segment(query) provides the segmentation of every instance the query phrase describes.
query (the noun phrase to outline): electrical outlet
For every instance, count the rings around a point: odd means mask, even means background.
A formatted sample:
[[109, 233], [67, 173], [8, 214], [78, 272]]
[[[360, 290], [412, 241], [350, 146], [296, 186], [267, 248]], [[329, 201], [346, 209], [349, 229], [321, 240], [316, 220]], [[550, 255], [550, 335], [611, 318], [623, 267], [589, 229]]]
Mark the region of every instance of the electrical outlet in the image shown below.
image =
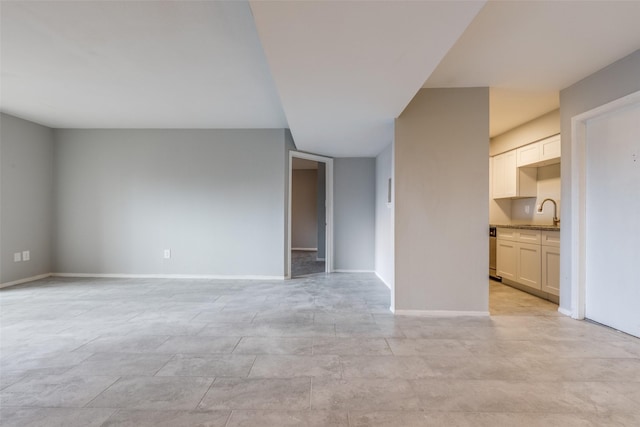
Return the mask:
[[22, 260], [25, 261], [29, 261], [30, 259], [30, 251], [27, 250], [22, 252]]
[[530, 214], [530, 207], [529, 205], [525, 205], [524, 208], [525, 214]]
[[14, 252], [14, 262], [21, 262], [22, 260], [22, 254], [20, 252], [16, 252], [15, 254]]
[[171, 257], [171, 250], [169, 249], [165, 249], [164, 252], [164, 259], [170, 259]]

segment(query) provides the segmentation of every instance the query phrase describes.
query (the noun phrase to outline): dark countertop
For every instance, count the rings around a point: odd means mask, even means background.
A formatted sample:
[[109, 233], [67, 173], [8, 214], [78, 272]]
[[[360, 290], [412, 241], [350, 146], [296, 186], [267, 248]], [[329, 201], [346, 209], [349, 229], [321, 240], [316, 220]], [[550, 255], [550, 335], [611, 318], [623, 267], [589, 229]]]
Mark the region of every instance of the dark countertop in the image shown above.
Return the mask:
[[518, 224], [490, 224], [491, 227], [507, 228], [518, 229], [539, 230], [546, 231], [560, 231], [560, 227], [551, 225], [552, 224], [546, 225], [540, 225]]

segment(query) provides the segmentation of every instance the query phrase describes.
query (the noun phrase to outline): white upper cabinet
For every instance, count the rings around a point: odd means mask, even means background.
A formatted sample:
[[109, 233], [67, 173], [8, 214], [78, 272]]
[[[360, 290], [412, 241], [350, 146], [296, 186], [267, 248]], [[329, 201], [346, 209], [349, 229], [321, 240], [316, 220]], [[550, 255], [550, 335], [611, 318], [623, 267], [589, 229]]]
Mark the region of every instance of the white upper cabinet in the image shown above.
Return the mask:
[[561, 146], [561, 142], [560, 135], [555, 135], [540, 141], [521, 147], [516, 150], [517, 164], [518, 167], [528, 166], [533, 167], [543, 166], [560, 162]]
[[537, 190], [537, 172], [536, 168], [517, 168], [516, 149], [493, 157], [493, 199], [528, 197], [535, 197]]

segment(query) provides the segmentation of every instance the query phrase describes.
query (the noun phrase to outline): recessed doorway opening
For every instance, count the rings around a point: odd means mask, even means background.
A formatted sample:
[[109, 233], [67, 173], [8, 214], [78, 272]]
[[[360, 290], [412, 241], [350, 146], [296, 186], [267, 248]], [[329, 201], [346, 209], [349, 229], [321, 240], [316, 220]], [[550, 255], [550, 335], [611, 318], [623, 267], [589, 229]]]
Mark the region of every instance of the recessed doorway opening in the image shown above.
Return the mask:
[[333, 168], [332, 159], [305, 153], [291, 151], [290, 155], [289, 184], [289, 225], [287, 278], [306, 276], [312, 274], [327, 273], [332, 271], [332, 252], [333, 248], [332, 229], [333, 210], [332, 206], [333, 186]]

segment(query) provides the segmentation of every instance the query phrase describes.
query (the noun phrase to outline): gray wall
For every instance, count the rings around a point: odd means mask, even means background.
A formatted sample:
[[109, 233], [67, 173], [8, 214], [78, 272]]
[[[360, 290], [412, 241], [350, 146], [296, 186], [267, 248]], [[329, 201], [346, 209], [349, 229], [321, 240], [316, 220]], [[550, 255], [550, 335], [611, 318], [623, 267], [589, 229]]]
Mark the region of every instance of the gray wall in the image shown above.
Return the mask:
[[395, 310], [477, 312], [488, 312], [488, 281], [487, 277], [489, 172], [487, 159], [489, 152], [489, 88], [470, 88], [466, 89], [421, 89], [396, 121], [394, 154], [395, 158]]
[[292, 249], [299, 248], [317, 248], [318, 230], [318, 215], [317, 206], [318, 200], [317, 193], [318, 169], [301, 169], [292, 171]]
[[[566, 311], [571, 311], [571, 278], [570, 274], [571, 262], [573, 256], [570, 243], [573, 238], [571, 230], [572, 226], [572, 197], [571, 190], [572, 184], [571, 119], [575, 116], [622, 97], [640, 90], [640, 49], [633, 53], [584, 79], [560, 92], [561, 129], [562, 139], [562, 164], [561, 162], [563, 214], [561, 226], [561, 274], [560, 307]], [[634, 213], [616, 211], [613, 216], [630, 215]]]
[[[76, 130], [55, 130], [55, 207], [54, 264], [56, 272], [87, 273], [230, 275], [284, 276], [285, 191], [287, 156], [284, 130]], [[172, 259], [163, 260], [163, 248], [172, 250]]]
[[394, 198], [392, 196], [392, 203], [388, 203], [388, 180], [393, 177], [392, 167], [393, 163], [393, 145], [391, 144], [376, 157], [376, 196], [375, 201], [376, 205], [375, 210], [375, 270], [379, 277], [393, 290], [394, 268], [394, 257], [393, 234], [394, 227], [393, 220], [393, 202]]
[[296, 146], [290, 129], [284, 129], [284, 164], [285, 166], [283, 171], [284, 175], [285, 194], [283, 202], [283, 210], [285, 214], [284, 219], [283, 248], [283, 270], [285, 277], [289, 271], [289, 261], [290, 257], [289, 246], [289, 184], [290, 162], [290, 151], [296, 151]]
[[[0, 121], [0, 283], [7, 283], [51, 272], [52, 194], [52, 154], [53, 146], [51, 129], [46, 127], [5, 114], [1, 114]], [[13, 252], [30, 251], [30, 261], [13, 263]]]
[[374, 271], [375, 223], [375, 158], [335, 158], [334, 163], [334, 249], [335, 255], [334, 270], [363, 270]]
[[316, 204], [317, 208], [317, 246], [318, 250], [317, 257], [319, 259], [325, 259], [326, 245], [326, 164], [319, 161], [318, 165], [317, 192], [316, 190], [317, 200]]

